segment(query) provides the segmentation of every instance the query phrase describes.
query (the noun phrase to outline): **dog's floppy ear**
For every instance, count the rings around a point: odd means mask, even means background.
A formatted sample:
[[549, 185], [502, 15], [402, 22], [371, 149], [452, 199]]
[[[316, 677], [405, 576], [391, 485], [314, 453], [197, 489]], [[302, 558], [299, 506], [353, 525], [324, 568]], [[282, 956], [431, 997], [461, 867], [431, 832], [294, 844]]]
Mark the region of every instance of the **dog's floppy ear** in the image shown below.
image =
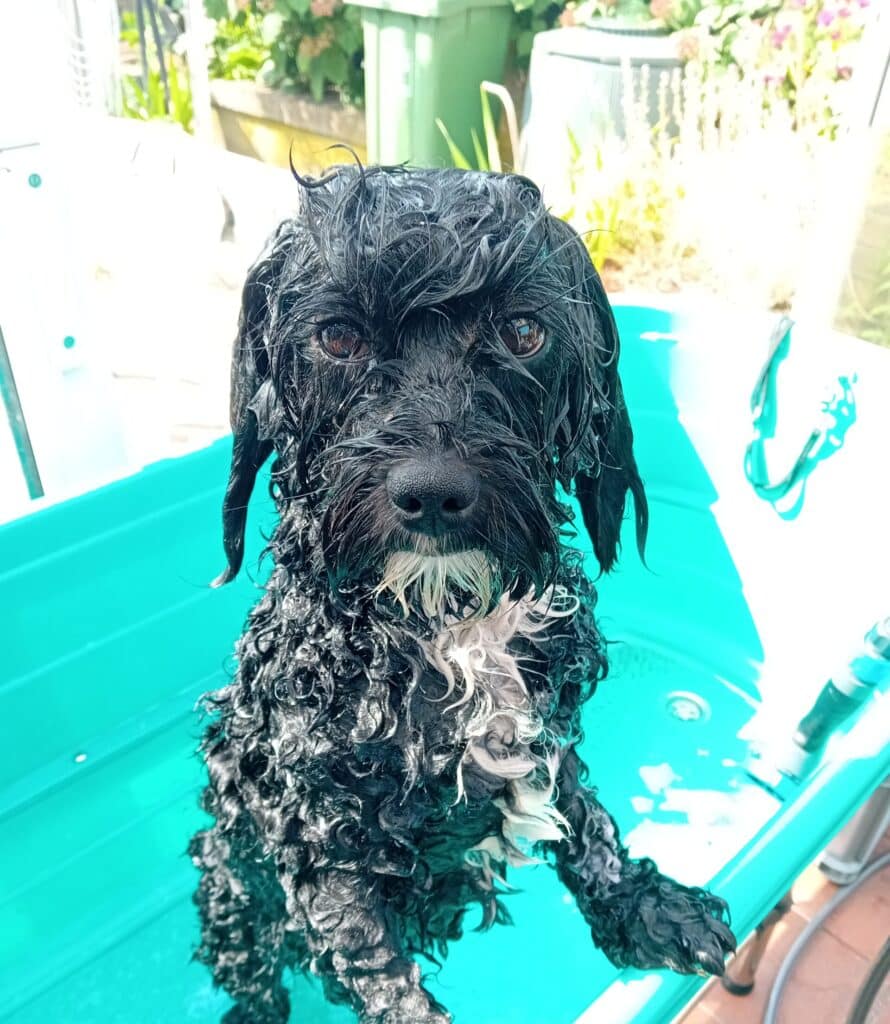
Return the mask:
[[628, 492], [633, 497], [637, 548], [643, 559], [648, 527], [648, 503], [633, 451], [633, 432], [618, 372], [619, 336], [613, 313], [600, 278], [581, 240], [570, 226], [560, 223], [561, 244], [583, 302], [579, 305], [578, 322], [585, 337], [579, 339], [580, 370], [569, 383], [569, 420], [571, 439], [560, 455], [560, 474], [565, 482], [572, 481], [594, 552], [603, 572], [609, 572], [617, 558]]
[[270, 299], [276, 288], [293, 236], [293, 223], [287, 220], [278, 229], [248, 272], [243, 290], [237, 337], [234, 344], [231, 370], [230, 421], [233, 434], [233, 445], [230, 471], [223, 506], [223, 543], [228, 565], [212, 585], [221, 586], [235, 578], [243, 561], [247, 509], [258, 471], [273, 450], [271, 412], [274, 405], [274, 389], [271, 379], [266, 337], [271, 313]]
[[590, 536], [595, 554], [603, 572], [609, 572], [616, 561], [620, 542], [621, 525], [623, 520], [628, 492], [632, 494], [634, 505], [636, 541], [640, 556], [645, 562], [644, 554], [648, 525], [648, 505], [643, 484], [633, 453], [633, 435], [620, 384], [616, 381], [612, 410], [609, 416], [600, 457], [603, 461], [595, 468], [579, 470], [575, 476], [575, 490], [586, 528]]

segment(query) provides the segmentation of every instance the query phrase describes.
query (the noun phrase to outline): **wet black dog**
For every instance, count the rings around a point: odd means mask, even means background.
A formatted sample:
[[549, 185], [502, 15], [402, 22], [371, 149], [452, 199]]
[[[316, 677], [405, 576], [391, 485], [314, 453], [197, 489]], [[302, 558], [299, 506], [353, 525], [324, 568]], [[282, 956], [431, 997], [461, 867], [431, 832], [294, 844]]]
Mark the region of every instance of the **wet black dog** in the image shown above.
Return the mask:
[[557, 497], [557, 484], [575, 491], [602, 570], [613, 566], [628, 490], [635, 501], [637, 542], [645, 538], [647, 512], [619, 378], [617, 332], [601, 283], [576, 233], [546, 212], [537, 188], [521, 177], [468, 172], [346, 168], [304, 186], [300, 213], [281, 227], [248, 276], [234, 357], [232, 398], [233, 458], [223, 513], [228, 581], [240, 568], [247, 505], [259, 468], [273, 452], [272, 490], [281, 518], [270, 544], [274, 570], [240, 642], [234, 683], [209, 698], [217, 714], [203, 742], [210, 778], [203, 805], [216, 822], [194, 838], [190, 852], [203, 874], [196, 897], [204, 925], [199, 957], [237, 1002], [225, 1020], [257, 1024], [286, 1021], [290, 1004], [281, 977], [288, 965], [319, 974], [330, 1000], [350, 1003], [367, 1024], [441, 1024], [452, 1018], [422, 987], [415, 954], [438, 955], [461, 934], [467, 907], [479, 903], [483, 925], [507, 921], [500, 884], [508, 867], [536, 854], [550, 859], [589, 923], [594, 941], [616, 964], [719, 974], [733, 941], [722, 900], [662, 876], [651, 861], [629, 859], [612, 820], [588, 787], [579, 753], [581, 707], [605, 672], [604, 645], [593, 620], [594, 590], [564, 539], [571, 512]]

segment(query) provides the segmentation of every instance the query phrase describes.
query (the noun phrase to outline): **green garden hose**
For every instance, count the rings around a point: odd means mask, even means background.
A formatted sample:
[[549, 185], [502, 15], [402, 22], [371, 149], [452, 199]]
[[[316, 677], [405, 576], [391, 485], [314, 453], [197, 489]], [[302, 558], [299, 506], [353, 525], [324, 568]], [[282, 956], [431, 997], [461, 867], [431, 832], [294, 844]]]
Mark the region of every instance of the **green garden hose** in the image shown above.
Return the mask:
[[[767, 358], [760, 373], [751, 397], [754, 437], [746, 450], [744, 467], [747, 478], [758, 495], [775, 506], [795, 487], [803, 482], [819, 462], [828, 457], [843, 445], [845, 433], [856, 420], [856, 406], [852, 386], [855, 377], [838, 376], [839, 390], [822, 404], [823, 423], [812, 429], [792, 467], [781, 478], [771, 479], [766, 460], [766, 442], [774, 438], [778, 415], [777, 377], [779, 367], [790, 352], [793, 322], [788, 316], [780, 316], [771, 334]], [[800, 499], [790, 514], [786, 513], [789, 518], [799, 510]]]

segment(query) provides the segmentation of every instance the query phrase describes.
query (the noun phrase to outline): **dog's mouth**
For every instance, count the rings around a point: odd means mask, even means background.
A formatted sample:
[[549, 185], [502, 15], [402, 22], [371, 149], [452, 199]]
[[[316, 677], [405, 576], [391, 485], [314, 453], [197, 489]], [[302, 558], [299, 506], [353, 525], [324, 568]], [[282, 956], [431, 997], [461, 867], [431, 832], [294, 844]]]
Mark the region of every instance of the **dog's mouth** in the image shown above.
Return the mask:
[[501, 595], [500, 573], [490, 556], [481, 549], [469, 549], [448, 553], [430, 553], [419, 549], [394, 551], [385, 560], [380, 580], [375, 589], [375, 596], [389, 595], [402, 609], [406, 617], [413, 612], [420, 613], [431, 619], [443, 620], [448, 615], [462, 618], [487, 612]]

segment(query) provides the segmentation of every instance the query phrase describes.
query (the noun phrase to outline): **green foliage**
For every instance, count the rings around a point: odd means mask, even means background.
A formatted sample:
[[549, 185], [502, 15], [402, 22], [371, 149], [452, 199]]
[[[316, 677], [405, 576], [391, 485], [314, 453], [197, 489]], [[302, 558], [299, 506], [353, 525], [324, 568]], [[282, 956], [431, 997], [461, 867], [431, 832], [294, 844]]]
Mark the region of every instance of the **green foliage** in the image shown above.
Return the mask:
[[702, 64], [718, 68], [737, 67], [746, 74], [761, 75], [771, 94], [767, 101], [788, 101], [797, 119], [817, 111], [822, 120], [824, 133], [833, 137], [839, 124], [846, 82], [852, 74], [852, 54], [863, 30], [868, 11], [855, 0], [837, 0], [831, 5], [819, 3], [814, 0], [771, 2], [756, 0], [732, 3], [721, 1], [702, 7], [689, 34], [698, 33], [701, 40], [696, 57]]
[[434, 122], [442, 134], [448, 147], [454, 167], [464, 170], [476, 169], [481, 170], [489, 170], [485, 156], [481, 149], [477, 134], [472, 130], [474, 149], [477, 162], [475, 167], [455, 142], [441, 119], [437, 118]]
[[561, 22], [591, 26], [609, 17], [625, 21], [647, 21], [673, 31], [678, 56], [707, 70], [720, 72], [735, 67], [746, 76], [759, 76], [770, 88], [764, 102], [789, 102], [796, 119], [798, 106], [805, 109], [805, 118], [818, 106], [825, 134], [834, 135], [837, 129], [845, 84], [852, 73], [852, 51], [862, 34], [868, 11], [868, 0], [832, 0], [831, 4], [816, 0], [648, 0], [582, 0], [578, 3], [569, 2]]
[[122, 109], [125, 117], [143, 120], [163, 120], [178, 124], [187, 131], [191, 131], [193, 118], [193, 102], [187, 72], [175, 57], [169, 55], [165, 62], [170, 99], [168, 110], [162, 78], [159, 68], [150, 68], [147, 84], [142, 82], [138, 76], [124, 76], [122, 80]]
[[571, 3], [567, 5], [573, 12], [573, 24], [587, 24], [597, 18], [611, 18], [626, 24], [651, 21], [653, 17], [647, 0], [582, 0], [578, 3]]
[[526, 67], [531, 53], [534, 37], [538, 32], [547, 30], [555, 26], [566, 6], [566, 0], [511, 0], [516, 14], [514, 21], [513, 36], [516, 59], [520, 67]]
[[[496, 127], [490, 104], [489, 98], [484, 88], [480, 89], [483, 125], [483, 129], [488, 157], [489, 170], [499, 172], [503, 170]], [[474, 136], [474, 146], [478, 156], [481, 152], [481, 146]]]
[[585, 153], [569, 129], [571, 158], [568, 174], [569, 206], [559, 214], [579, 231], [593, 263], [601, 272], [608, 263], [619, 269], [633, 258], [649, 261], [670, 245], [671, 226], [682, 194], [666, 182], [655, 160], [619, 164], [615, 154], [605, 145], [593, 147], [591, 152]]
[[132, 48], [138, 47], [139, 43], [139, 35], [135, 13], [131, 11], [123, 11], [120, 17], [120, 40]]
[[[571, 156], [569, 183], [571, 206], [561, 214], [563, 219], [573, 224], [579, 232], [591, 259], [598, 271], [602, 272], [608, 260], [616, 256], [619, 248], [618, 232], [621, 215], [621, 198], [615, 193], [585, 198], [579, 186], [579, 175], [582, 165], [582, 150], [572, 130], [568, 128]], [[593, 155], [597, 171], [602, 172], [604, 165], [603, 150], [597, 146]]]
[[218, 18], [208, 66], [209, 73], [212, 78], [231, 80], [255, 80], [270, 59], [270, 50], [262, 16], [246, 8], [236, 12], [233, 18], [226, 16]]
[[467, 170], [495, 171], [500, 172], [503, 167], [496, 127], [488, 94], [484, 87], [480, 87], [483, 127], [485, 147], [474, 127], [471, 131], [474, 161], [470, 160], [455, 142], [443, 121], [437, 117], [435, 124], [445, 139], [453, 164], [457, 168]]
[[698, 24], [708, 27], [715, 34], [720, 34], [728, 25], [745, 17], [759, 19], [775, 13], [786, 5], [785, 0], [581, 0], [567, 3], [573, 24], [594, 24], [597, 19], [608, 18], [625, 24], [656, 23], [674, 32]]
[[[121, 80], [122, 102], [122, 112], [125, 117], [141, 120], [162, 120], [177, 124], [191, 132], [194, 113], [190, 83], [187, 69], [183, 60], [174, 53], [158, 54], [149, 32], [145, 42], [149, 65], [147, 81], [143, 80], [144, 76], [124, 75]], [[138, 52], [140, 45], [139, 32], [134, 12], [122, 12], [120, 38], [123, 43]], [[164, 74], [161, 69], [162, 58]]]
[[[806, 81], [814, 77], [830, 85], [850, 77], [846, 47], [860, 36], [864, 16], [858, 0], [835, 0], [833, 21], [828, 25], [819, 0], [558, 0], [511, 0], [514, 9], [513, 40], [514, 59], [520, 69], [527, 67], [535, 34], [559, 24], [589, 25], [604, 18], [659, 25], [676, 32], [679, 56], [718, 68], [733, 66], [768, 77], [780, 98], [793, 100]], [[210, 71], [214, 77], [261, 80], [289, 91], [309, 93], [317, 100], [330, 93], [349, 103], [363, 101], [363, 43], [360, 11], [337, 0], [204, 0], [208, 15], [218, 22]], [[836, 102], [830, 96], [822, 101], [827, 122], [834, 124]]]
[[281, 18], [281, 25], [271, 49], [272, 70], [267, 79], [271, 85], [308, 92], [318, 101], [331, 89], [347, 102], [360, 102], [363, 98], [364, 81], [362, 68], [363, 40], [360, 9], [342, 4], [342, 0], [277, 0], [276, 9]]
[[218, 19], [210, 74], [217, 78], [260, 79], [271, 86], [298, 93], [310, 93], [316, 101], [332, 93], [345, 102], [360, 103], [363, 98], [363, 38], [360, 10], [345, 6], [341, 0], [243, 0], [236, 4], [222, 0], [204, 0], [208, 14]]

